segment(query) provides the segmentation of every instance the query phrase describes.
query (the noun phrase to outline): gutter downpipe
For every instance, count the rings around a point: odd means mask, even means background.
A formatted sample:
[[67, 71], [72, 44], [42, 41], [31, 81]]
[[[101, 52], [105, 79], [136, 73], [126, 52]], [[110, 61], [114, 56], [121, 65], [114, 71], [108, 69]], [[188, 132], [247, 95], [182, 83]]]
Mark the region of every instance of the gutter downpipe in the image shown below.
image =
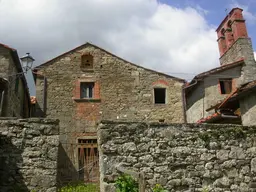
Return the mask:
[[47, 82], [45, 75], [44, 77], [44, 84], [43, 99], [43, 109], [44, 117], [46, 117], [46, 113], [47, 103], [46, 98], [46, 94], [47, 84], [46, 86]]
[[185, 86], [185, 83], [183, 84], [182, 89], [182, 95], [183, 109], [183, 113], [184, 123], [187, 123], [187, 117], [186, 113], [187, 109], [186, 97], [185, 90], [186, 89], [195, 85], [199, 82], [197, 81], [199, 80], [195, 79], [195, 82], [192, 84], [188, 86]]

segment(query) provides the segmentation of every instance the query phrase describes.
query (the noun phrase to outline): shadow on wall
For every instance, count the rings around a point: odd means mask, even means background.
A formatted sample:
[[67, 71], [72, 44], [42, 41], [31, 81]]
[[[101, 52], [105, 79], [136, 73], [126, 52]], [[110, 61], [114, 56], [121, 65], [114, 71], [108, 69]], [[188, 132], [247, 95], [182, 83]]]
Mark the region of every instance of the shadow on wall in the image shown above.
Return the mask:
[[[59, 145], [58, 154], [58, 166], [57, 171], [58, 169], [57, 176], [57, 182], [58, 188], [59, 188], [66, 185], [71, 183], [78, 182], [79, 180], [79, 176], [77, 171], [75, 168], [73, 163], [74, 161], [74, 157], [73, 159], [73, 162], [72, 162], [71, 158], [74, 156], [76, 148], [75, 144], [74, 146], [70, 144], [61, 144]], [[65, 146], [65, 150], [64, 148]]]
[[23, 162], [21, 154], [23, 150], [22, 148], [18, 148], [12, 144], [11, 139], [3, 135], [0, 135], [0, 186], [1, 192], [13, 192], [27, 192], [29, 191], [24, 182], [19, 165], [22, 165]]

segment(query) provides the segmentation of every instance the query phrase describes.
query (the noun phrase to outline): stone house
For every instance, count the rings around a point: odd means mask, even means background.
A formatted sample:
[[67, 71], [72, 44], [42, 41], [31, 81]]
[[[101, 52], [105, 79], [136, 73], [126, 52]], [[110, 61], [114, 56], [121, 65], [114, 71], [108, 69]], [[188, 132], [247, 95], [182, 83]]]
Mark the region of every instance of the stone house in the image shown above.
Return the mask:
[[248, 35], [244, 18], [243, 19], [242, 9], [238, 8], [234, 8], [230, 12], [220, 24], [216, 31], [218, 36], [218, 43], [220, 55], [220, 66], [198, 75], [185, 87], [186, 103], [186, 115], [188, 123], [231, 123], [247, 125], [251, 125], [256, 123], [253, 119], [255, 109], [251, 110], [252, 106], [256, 105], [253, 91], [256, 78], [256, 65], [251, 40]]
[[30, 101], [29, 92], [25, 76], [24, 75], [21, 63], [16, 50], [4, 44], [0, 44], [0, 117], [11, 117], [26, 118], [30, 116]]
[[149, 121], [180, 123], [184, 122], [184, 117], [182, 87], [185, 81], [181, 79], [136, 65], [125, 60], [101, 48], [89, 43], [86, 43], [55, 58], [39, 66], [34, 70], [36, 85], [36, 96], [37, 102], [36, 115], [43, 117], [58, 118], [60, 121], [60, 140], [62, 144], [60, 148], [60, 163], [58, 161], [60, 182], [73, 180], [98, 181], [98, 158], [96, 126], [102, 120], [136, 121], [151, 122]]

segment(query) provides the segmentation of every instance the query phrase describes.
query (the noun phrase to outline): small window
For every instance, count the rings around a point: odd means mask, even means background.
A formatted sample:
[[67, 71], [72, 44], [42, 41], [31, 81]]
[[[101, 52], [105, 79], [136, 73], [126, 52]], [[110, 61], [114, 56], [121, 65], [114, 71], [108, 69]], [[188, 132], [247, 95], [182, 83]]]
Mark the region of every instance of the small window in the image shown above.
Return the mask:
[[83, 98], [93, 98], [93, 95], [94, 83], [82, 82], [80, 85], [80, 97]]
[[89, 68], [89, 69], [93, 68], [93, 56], [91, 55], [82, 55], [81, 60], [81, 67], [82, 69], [86, 69]]
[[221, 94], [228, 94], [232, 92], [232, 79], [221, 79], [220, 81], [219, 79], [220, 87]]
[[154, 88], [154, 103], [157, 104], [165, 104], [166, 102], [166, 89], [164, 88]]

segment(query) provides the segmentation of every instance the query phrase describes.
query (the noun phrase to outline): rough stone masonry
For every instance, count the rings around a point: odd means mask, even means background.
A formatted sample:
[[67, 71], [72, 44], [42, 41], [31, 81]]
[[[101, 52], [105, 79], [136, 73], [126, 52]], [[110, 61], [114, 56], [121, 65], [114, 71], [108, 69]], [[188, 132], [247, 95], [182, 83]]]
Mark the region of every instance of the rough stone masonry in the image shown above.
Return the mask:
[[114, 192], [114, 182], [120, 173], [116, 169], [117, 166], [121, 166], [125, 169], [144, 174], [146, 182], [146, 190], [151, 191], [148, 189], [156, 184], [160, 184], [165, 187], [168, 191], [249, 191], [256, 191], [256, 127], [246, 127], [234, 125], [214, 125], [176, 124], [161, 124], [131, 123], [104, 122], [98, 127], [99, 151], [100, 149], [101, 192]]
[[3, 192], [9, 191], [26, 192], [30, 191], [41, 192], [56, 192], [57, 174], [57, 161], [59, 141], [59, 121], [52, 119], [39, 119], [36, 118], [32, 119], [23, 119], [19, 120], [9, 119], [0, 119], [0, 191]]

